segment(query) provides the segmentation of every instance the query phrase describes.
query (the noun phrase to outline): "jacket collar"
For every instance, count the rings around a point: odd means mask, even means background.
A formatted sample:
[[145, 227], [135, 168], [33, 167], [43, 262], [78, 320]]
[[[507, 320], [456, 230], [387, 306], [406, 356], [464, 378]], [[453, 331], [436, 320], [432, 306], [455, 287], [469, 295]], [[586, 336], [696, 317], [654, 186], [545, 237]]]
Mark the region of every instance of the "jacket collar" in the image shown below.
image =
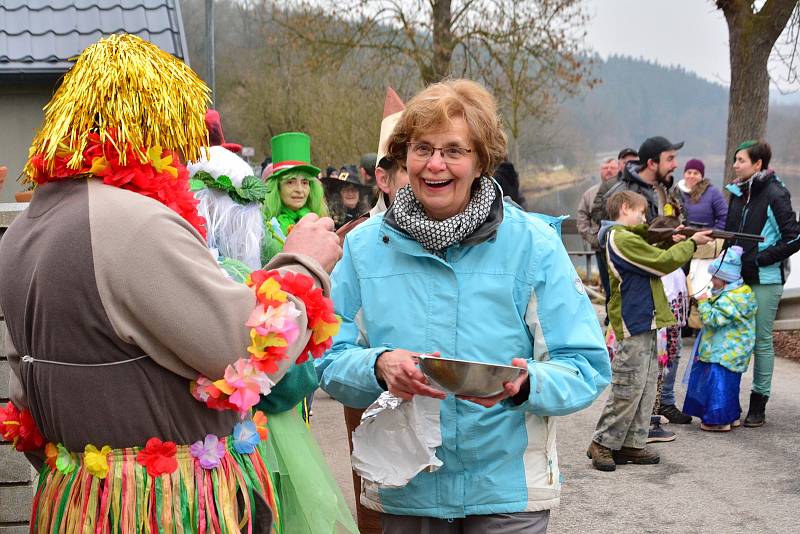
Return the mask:
[[622, 177], [623, 180], [629, 182], [634, 183], [644, 188], [653, 189], [654, 185], [647, 182], [640, 176], [639, 172], [642, 167], [637, 161], [630, 161], [625, 166]]
[[735, 196], [740, 197], [746, 192], [748, 188], [752, 188], [752, 192], [758, 193], [762, 189], [770, 182], [777, 179], [774, 170], [768, 168], [767, 170], [756, 173], [748, 179], [740, 182], [731, 183], [725, 186], [725, 189]]
[[[502, 191], [496, 182], [492, 180], [497, 193], [490, 209], [490, 213], [485, 222], [456, 246], [467, 246], [476, 245], [494, 239], [501, 224], [504, 218], [503, 200]], [[384, 214], [383, 225], [387, 226], [397, 233], [418, 245], [420, 249], [425, 250], [408, 235], [398, 224], [394, 216], [394, 209], [392, 205]]]

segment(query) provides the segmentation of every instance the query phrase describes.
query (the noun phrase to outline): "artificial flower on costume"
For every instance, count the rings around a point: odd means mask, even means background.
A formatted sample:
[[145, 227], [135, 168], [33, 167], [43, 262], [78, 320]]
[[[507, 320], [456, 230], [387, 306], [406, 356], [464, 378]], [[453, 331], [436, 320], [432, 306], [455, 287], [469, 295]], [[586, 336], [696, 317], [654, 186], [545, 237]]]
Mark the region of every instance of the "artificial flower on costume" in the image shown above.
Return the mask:
[[88, 172], [94, 175], [100, 175], [106, 172], [109, 167], [108, 161], [102, 155], [97, 157], [93, 158], [91, 167]]
[[271, 333], [265, 336], [260, 335], [253, 329], [250, 330], [251, 343], [246, 350], [252, 355], [251, 360], [264, 372], [272, 373], [277, 372], [278, 368], [277, 362], [287, 357], [285, 353], [288, 346], [288, 342], [282, 335], [275, 333]]
[[0, 434], [6, 441], [10, 441], [17, 451], [22, 452], [27, 452], [39, 450], [45, 445], [45, 441], [34, 421], [31, 413], [27, 410], [19, 411], [13, 403], [9, 402], [0, 411]]
[[56, 465], [56, 469], [63, 474], [68, 474], [75, 470], [78, 464], [78, 460], [74, 454], [69, 452], [61, 443], [56, 445], [57, 449], [57, 455], [55, 463]]
[[56, 470], [57, 466], [56, 462], [57, 462], [59, 451], [57, 445], [49, 441], [45, 446], [45, 464], [49, 466], [52, 470]]
[[314, 287], [313, 281], [309, 276], [295, 273], [286, 273], [281, 275], [276, 271], [271, 271], [266, 275], [275, 277], [280, 281], [281, 289], [304, 302], [308, 319], [308, 328], [312, 330], [312, 335], [303, 352], [297, 361], [298, 365], [307, 361], [309, 352], [313, 358], [320, 358], [327, 349], [332, 346], [332, 338], [338, 333], [340, 326], [340, 318], [335, 314], [332, 300], [325, 297], [321, 288]]
[[197, 459], [201, 467], [208, 470], [219, 467], [221, 460], [225, 454], [225, 445], [216, 435], [208, 434], [203, 441], [198, 441], [191, 445], [190, 450], [190, 454]]
[[266, 440], [268, 436], [267, 417], [262, 411], [258, 410], [253, 413], [252, 420], [261, 439], [262, 440]]
[[254, 330], [259, 336], [267, 336], [271, 333], [278, 334], [285, 338], [287, 344], [293, 343], [299, 335], [299, 330], [295, 320], [301, 313], [293, 302], [289, 301], [279, 305], [266, 305], [259, 303], [252, 313], [246, 324]]
[[228, 401], [235, 406], [240, 414], [246, 414], [260, 399], [260, 395], [268, 395], [271, 390], [273, 383], [266, 374], [258, 370], [249, 360], [240, 359], [226, 367], [224, 379], [213, 382], [216, 387], [229, 396]]
[[212, 384], [214, 383], [204, 376], [199, 376], [198, 378], [190, 383], [190, 392], [195, 399], [202, 402], [208, 402], [209, 399], [219, 397], [222, 393]]
[[19, 435], [20, 423], [20, 412], [13, 403], [9, 402], [0, 409], [0, 433], [4, 440], [15, 442]]
[[151, 476], [156, 477], [165, 474], [170, 474], [176, 471], [178, 467], [176, 456], [177, 450], [177, 445], [170, 441], [162, 442], [159, 438], [153, 437], [148, 440], [144, 449], [139, 450], [136, 458], [137, 462], [145, 467], [147, 472]]
[[217, 388], [209, 379], [203, 376], [199, 376], [196, 381], [190, 382], [190, 391], [194, 398], [206, 404], [210, 408], [219, 411], [232, 410], [236, 408], [228, 402], [228, 396]]
[[236, 451], [241, 454], [249, 454], [255, 451], [261, 440], [260, 434], [254, 421], [244, 421], [235, 425], [232, 436], [233, 440], [233, 446]]
[[109, 471], [108, 456], [111, 452], [111, 447], [107, 445], [103, 446], [99, 451], [93, 444], [88, 444], [85, 446], [84, 457], [84, 464], [89, 473], [100, 479], [105, 479]]
[[257, 284], [257, 289], [256, 294], [259, 301], [263, 303], [280, 302], [286, 302], [288, 297], [284, 291], [282, 290], [279, 282], [273, 278], [268, 278]]
[[162, 148], [157, 145], [154, 147], [149, 148], [147, 153], [150, 163], [157, 173], [168, 172], [173, 178], [177, 178], [178, 172], [176, 168], [170, 165], [173, 160], [173, 155], [168, 152], [162, 153]]

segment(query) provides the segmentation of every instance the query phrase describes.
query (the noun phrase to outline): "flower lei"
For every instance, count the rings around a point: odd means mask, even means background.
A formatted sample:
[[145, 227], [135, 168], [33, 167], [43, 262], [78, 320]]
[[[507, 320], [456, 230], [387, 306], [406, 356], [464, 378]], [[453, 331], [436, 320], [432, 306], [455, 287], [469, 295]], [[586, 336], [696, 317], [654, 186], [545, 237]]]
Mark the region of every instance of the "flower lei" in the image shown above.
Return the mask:
[[120, 164], [120, 150], [112, 134], [103, 143], [99, 134], [90, 133], [80, 166], [72, 169], [68, 164], [76, 151], [61, 142], [51, 163], [47, 161], [43, 152], [32, 156], [31, 163], [34, 173], [32, 179], [38, 184], [68, 179], [81, 175], [91, 175], [103, 179], [103, 183], [136, 192], [160, 202], [180, 215], [206, 238], [205, 221], [197, 212], [198, 201], [190, 191], [188, 170], [180, 163], [176, 154], [159, 146], [154, 146], [146, 149], [145, 162], [133, 149], [129, 144], [123, 148], [126, 164]]
[[227, 366], [223, 378], [213, 381], [201, 375], [190, 384], [190, 391], [196, 399], [217, 410], [235, 410], [243, 416], [260, 400], [260, 396], [269, 394], [273, 384], [266, 374], [278, 372], [278, 362], [287, 358], [286, 352], [289, 346], [296, 341], [300, 333], [294, 319], [301, 314], [293, 301], [288, 298], [289, 293], [305, 304], [311, 336], [296, 363], [301, 364], [308, 360], [309, 355], [318, 359], [332, 344], [332, 337], [338, 332], [340, 321], [334, 312], [332, 301], [324, 296], [320, 288], [315, 288], [313, 280], [307, 275], [291, 273], [281, 274], [277, 271], [258, 270], [249, 275], [245, 283], [256, 291], [257, 304], [246, 324], [251, 327], [250, 334], [251, 343], [247, 350], [250, 355]]

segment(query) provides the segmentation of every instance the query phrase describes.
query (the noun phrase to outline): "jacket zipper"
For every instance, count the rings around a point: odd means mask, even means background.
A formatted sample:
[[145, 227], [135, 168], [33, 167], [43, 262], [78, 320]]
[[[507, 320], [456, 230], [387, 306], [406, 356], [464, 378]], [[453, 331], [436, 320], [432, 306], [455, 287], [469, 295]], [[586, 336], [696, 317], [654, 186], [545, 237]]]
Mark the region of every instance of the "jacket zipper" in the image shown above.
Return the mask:
[[545, 424], [545, 453], [547, 461], [548, 485], [551, 486], [554, 484], [554, 480], [553, 463], [550, 448], [549, 433], [550, 416], [542, 416]]
[[538, 363], [550, 366], [559, 370], [565, 372], [579, 376], [579, 370], [569, 368], [560, 364], [547, 361], [540, 361], [536, 363]]
[[[550, 440], [549, 437], [550, 431], [549, 427], [550, 421], [550, 416], [542, 416], [545, 423], [545, 452], [547, 463], [548, 486], [554, 486], [554, 477], [553, 460], [551, 454]], [[564, 366], [559, 364], [546, 361], [539, 361], [536, 363], [547, 365], [560, 371], [579, 376], [579, 371]], [[541, 381], [540, 377], [537, 377], [537, 393], [541, 391]]]

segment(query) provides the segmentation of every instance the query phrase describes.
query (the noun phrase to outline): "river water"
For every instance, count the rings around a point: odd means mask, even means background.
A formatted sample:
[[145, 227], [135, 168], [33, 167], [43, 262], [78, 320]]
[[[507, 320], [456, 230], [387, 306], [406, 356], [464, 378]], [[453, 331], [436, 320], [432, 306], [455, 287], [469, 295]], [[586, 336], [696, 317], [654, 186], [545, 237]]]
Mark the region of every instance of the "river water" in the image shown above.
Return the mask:
[[[540, 196], [527, 198], [526, 202], [528, 210], [554, 215], [568, 215], [574, 219], [576, 215], [581, 196], [586, 189], [599, 182], [599, 178], [592, 177], [560, 190], [554, 191]], [[782, 180], [791, 194], [795, 213], [800, 209], [800, 176], [780, 176]], [[800, 252], [792, 256], [792, 268], [785, 288], [800, 288]], [[578, 235], [563, 235], [564, 246], [569, 250], [579, 250], [589, 248]], [[574, 265], [581, 270], [585, 270], [585, 260], [573, 256]], [[721, 176], [721, 169], [709, 169], [708, 176]], [[711, 178], [712, 183], [719, 188], [722, 183], [722, 179], [715, 180]]]

